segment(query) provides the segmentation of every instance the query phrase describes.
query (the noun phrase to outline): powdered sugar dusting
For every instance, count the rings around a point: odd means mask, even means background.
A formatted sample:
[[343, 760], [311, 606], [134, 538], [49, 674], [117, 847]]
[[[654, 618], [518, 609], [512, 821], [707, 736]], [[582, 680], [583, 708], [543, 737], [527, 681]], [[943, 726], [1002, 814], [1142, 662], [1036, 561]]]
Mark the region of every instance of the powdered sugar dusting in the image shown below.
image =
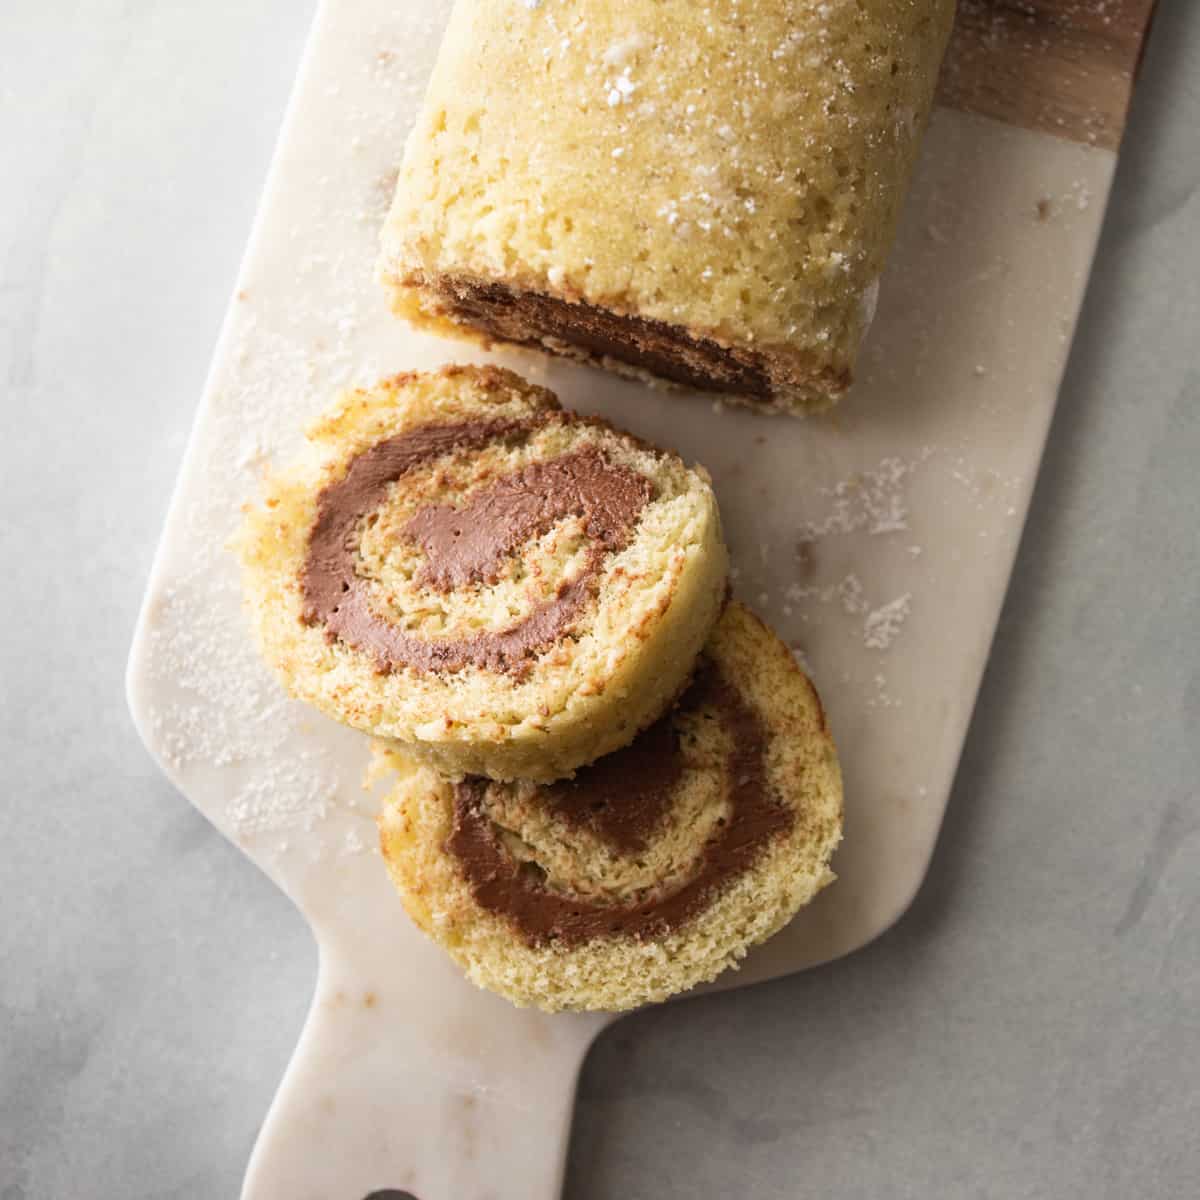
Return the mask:
[[637, 89], [637, 85], [630, 77], [630, 67], [626, 66], [622, 73], [606, 84], [607, 93], [606, 98], [607, 104], [612, 108], [629, 101]]
[[887, 650], [899, 635], [911, 611], [913, 596], [912, 592], [905, 592], [886, 602], [877, 603], [871, 599], [857, 574], [849, 573], [836, 583], [820, 586], [805, 586], [794, 582], [785, 591], [787, 603], [784, 607], [784, 615], [790, 615], [795, 606], [810, 602], [825, 605], [834, 605], [847, 615], [860, 618], [863, 645], [870, 650]]
[[[816, 637], [821, 659], [850, 630], [868, 657], [861, 662], [864, 667], [891, 649], [902, 636], [921, 591], [917, 581], [921, 546], [911, 539], [909, 489], [918, 470], [940, 452], [927, 444], [913, 457], [888, 456], [869, 467], [815, 490], [818, 513], [797, 526], [793, 560], [794, 579], [776, 582], [776, 590], [750, 593], [764, 611], [777, 610], [787, 624], [810, 629], [804, 640]], [[885, 672], [873, 671], [860, 677], [848, 672], [842, 679], [843, 687], [857, 680], [867, 689], [858, 702], [861, 708], [898, 708], [900, 700], [888, 689]], [[758, 542], [758, 562], [741, 553], [742, 592], [766, 577], [778, 579], [779, 559], [768, 562], [768, 543]], [[848, 538], [880, 538], [882, 553], [867, 557], [848, 553]], [[814, 673], [801, 643], [793, 639], [789, 644], [800, 665], [811, 677]], [[859, 564], [855, 569], [844, 569], [850, 562]]]
[[365, 350], [392, 321], [372, 280], [379, 229], [389, 203], [405, 130], [420, 103], [425, 78], [407, 64], [432, 60], [445, 13], [434, 11], [422, 19], [401, 15], [393, 28], [360, 31], [359, 73], [341, 72], [334, 92], [347, 119], [334, 125], [309, 120], [311, 129], [327, 128], [328, 145], [312, 146], [313, 174], [287, 238], [292, 284], [271, 295], [249, 269], [241, 284], [221, 359], [189, 462], [203, 464], [203, 487], [183, 485], [187, 506], [172, 515], [186, 527], [187, 554], [167, 563], [147, 617], [148, 671], [157, 703], [146, 719], [155, 745], [166, 766], [178, 776], [222, 771], [223, 809], [210, 815], [237, 841], [265, 853], [295, 852], [302, 841], [312, 854], [356, 854], [376, 845], [370, 817], [359, 809], [359, 784], [337, 760], [346, 740], [313, 736], [314, 726], [325, 719], [285, 695], [254, 649], [242, 603], [238, 568], [227, 546], [270, 461], [284, 462], [298, 451], [303, 424], [343, 387], [375, 379], [385, 367]]
[[648, 45], [648, 40], [641, 33], [634, 33], [628, 36], [613, 42], [609, 45], [602, 56], [602, 60], [605, 65], [611, 67], [623, 67], [627, 61]]
[[867, 707], [872, 708], [899, 708], [902, 702], [889, 691], [887, 675], [882, 672], [876, 672], [872, 678], [872, 691], [867, 700]]
[[828, 515], [817, 521], [809, 522], [801, 527], [800, 535], [803, 540], [815, 541], [832, 534], [849, 534], [863, 531], [877, 535], [907, 530], [908, 509], [904, 493], [905, 482], [918, 464], [933, 452], [927, 449], [919, 460], [905, 460], [898, 457], [883, 458], [875, 469], [863, 472], [823, 490], [822, 494], [830, 500]]
[[901, 630], [911, 608], [912, 594], [906, 592], [893, 600], [869, 612], [863, 622], [864, 643], [868, 648], [886, 650]]

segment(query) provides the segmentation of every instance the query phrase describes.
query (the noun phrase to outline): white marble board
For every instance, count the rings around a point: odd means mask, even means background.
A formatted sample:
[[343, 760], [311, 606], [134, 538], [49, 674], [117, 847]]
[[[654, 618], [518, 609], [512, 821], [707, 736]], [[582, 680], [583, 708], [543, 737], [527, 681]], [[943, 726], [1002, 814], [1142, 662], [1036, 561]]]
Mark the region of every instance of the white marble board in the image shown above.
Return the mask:
[[[258, 1141], [244, 1187], [247, 1200], [360, 1199], [377, 1188], [407, 1189], [421, 1200], [461, 1200], [469, 1196], [550, 1200], [559, 1191], [575, 1077], [586, 1048], [607, 1018], [526, 1013], [475, 989], [406, 920], [377, 855], [373, 797], [362, 789], [367, 742], [284, 697], [251, 648], [227, 541], [268, 460], [288, 458], [306, 421], [342, 386], [479, 354], [408, 331], [391, 317], [372, 276], [378, 228], [449, 4], [326, 0], [317, 17], [174, 495], [130, 656], [129, 701], [146, 744], [182, 792], [286, 891], [311, 923], [321, 951], [320, 974], [306, 1030]], [[1112, 177], [1114, 153], [943, 108], [935, 112], [853, 396], [829, 416], [803, 421], [761, 418], [686, 395], [661, 393], [584, 368], [514, 352], [495, 357], [556, 390], [569, 406], [601, 414], [710, 467], [734, 552], [737, 592], [796, 646], [820, 687], [844, 761], [847, 838], [835, 862], [840, 881], [720, 987], [747, 984], [816, 965], [859, 948], [897, 920], [917, 890], [933, 849], [1020, 535]]]

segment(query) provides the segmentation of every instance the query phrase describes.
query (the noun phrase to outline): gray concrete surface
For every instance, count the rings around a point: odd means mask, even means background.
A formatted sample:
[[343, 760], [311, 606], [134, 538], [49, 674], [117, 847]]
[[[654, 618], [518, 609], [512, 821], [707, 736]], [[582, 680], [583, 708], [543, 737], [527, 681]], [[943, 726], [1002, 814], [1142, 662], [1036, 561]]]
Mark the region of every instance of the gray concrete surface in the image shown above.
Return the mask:
[[[1200, 171], [1200, 4], [1163, 0], [1093, 280], [1025, 542], [932, 872], [909, 916], [874, 946], [833, 967], [733, 995], [695, 1000], [621, 1021], [598, 1044], [584, 1069], [566, 1189], [568, 1199], [723, 1196], [1162, 1198], [1200, 1195]], [[306, 1010], [316, 963], [309, 935], [284, 898], [161, 779], [136, 739], [124, 706], [121, 675], [139, 596], [313, 6], [310, 0], [41, 2], [0, 8], [0, 561], [6, 596], [0, 628], [0, 1007], [0, 1199], [231, 1197]]]

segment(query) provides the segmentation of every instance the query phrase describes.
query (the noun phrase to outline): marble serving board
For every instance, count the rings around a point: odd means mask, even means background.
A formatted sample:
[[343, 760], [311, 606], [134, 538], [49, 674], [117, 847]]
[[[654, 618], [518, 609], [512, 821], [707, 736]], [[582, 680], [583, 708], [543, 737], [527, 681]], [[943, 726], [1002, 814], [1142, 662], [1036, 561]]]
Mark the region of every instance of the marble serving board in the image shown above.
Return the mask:
[[[286, 460], [299, 445], [301, 427], [344, 387], [404, 369], [484, 356], [407, 330], [390, 316], [372, 275], [377, 233], [450, 4], [328, 0], [319, 11], [177, 485], [130, 656], [129, 702], [145, 743], [180, 790], [291, 897], [315, 930], [321, 974], [303, 1036], [259, 1138], [242, 1193], [250, 1200], [359, 1200], [371, 1193], [431, 1200], [550, 1200], [559, 1193], [575, 1078], [588, 1044], [610, 1018], [522, 1012], [475, 988], [407, 922], [379, 859], [374, 818], [379, 798], [363, 789], [367, 740], [286, 699], [252, 650], [227, 541], [269, 460]], [[970, 2], [948, 67], [854, 392], [833, 414], [803, 421], [757, 417], [695, 396], [651, 390], [584, 368], [515, 352], [493, 356], [556, 390], [570, 407], [597, 413], [706, 465], [713, 475], [735, 560], [737, 593], [780, 630], [817, 681], [845, 762], [846, 839], [834, 862], [840, 880], [720, 987], [752, 983], [826, 962], [864, 945], [900, 917], [920, 884], [934, 845], [1017, 547], [1114, 169], [1113, 101], [1070, 128], [1041, 100], [1028, 121], [988, 102], [1004, 89], [963, 83], [980, 55], [976, 82], [997, 69], [989, 5]], [[1043, 96], [1055, 88], [1025, 62], [1022, 77]], [[1128, 96], [1133, 59], [1111, 74]]]

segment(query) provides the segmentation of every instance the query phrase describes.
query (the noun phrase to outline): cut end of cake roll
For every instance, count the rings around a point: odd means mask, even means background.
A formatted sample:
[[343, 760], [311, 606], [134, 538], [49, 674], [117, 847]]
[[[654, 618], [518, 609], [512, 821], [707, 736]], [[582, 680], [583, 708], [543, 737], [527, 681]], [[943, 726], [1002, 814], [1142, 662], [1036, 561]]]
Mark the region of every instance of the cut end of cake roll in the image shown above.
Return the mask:
[[378, 751], [395, 780], [380, 817], [381, 847], [389, 872], [414, 923], [449, 952], [475, 983], [520, 1004], [551, 1010], [624, 1010], [664, 999], [714, 978], [783, 926], [834, 877], [829, 862], [842, 834], [842, 789], [836, 753], [817, 694], [785, 645], [742, 605], [730, 603], [708, 642], [693, 681], [673, 710], [626, 748], [553, 785], [447, 780], [392, 746]]
[[794, 347], [754, 348], [689, 331], [686, 327], [544, 292], [516, 290], [502, 282], [462, 276], [430, 277], [414, 271], [402, 281], [384, 278], [392, 290], [394, 311], [413, 325], [439, 334], [477, 340], [486, 347], [502, 343], [540, 350], [602, 368], [656, 386], [688, 388], [728, 398], [764, 412], [818, 411], [834, 403], [850, 386], [850, 366], [836, 367]]
[[543, 349], [649, 380], [710, 392], [768, 411], [808, 412], [829, 406], [850, 387], [953, 19], [954, 0], [771, 0], [756, 6], [751, 20], [734, 2], [553, 0], [532, 7], [495, 0], [456, 4], [419, 120], [409, 139], [383, 241], [379, 272], [400, 316], [442, 333]]
[[245, 592], [260, 647], [291, 693], [350, 726], [404, 743], [412, 754], [448, 775], [552, 780], [626, 744], [662, 714], [683, 687], [725, 601], [728, 566], [715, 497], [705, 474], [603, 422], [563, 411], [553, 394], [496, 367], [450, 367], [431, 373], [409, 373], [348, 394], [309, 429], [307, 455], [268, 480], [264, 503], [248, 512], [235, 546], [242, 560]]

